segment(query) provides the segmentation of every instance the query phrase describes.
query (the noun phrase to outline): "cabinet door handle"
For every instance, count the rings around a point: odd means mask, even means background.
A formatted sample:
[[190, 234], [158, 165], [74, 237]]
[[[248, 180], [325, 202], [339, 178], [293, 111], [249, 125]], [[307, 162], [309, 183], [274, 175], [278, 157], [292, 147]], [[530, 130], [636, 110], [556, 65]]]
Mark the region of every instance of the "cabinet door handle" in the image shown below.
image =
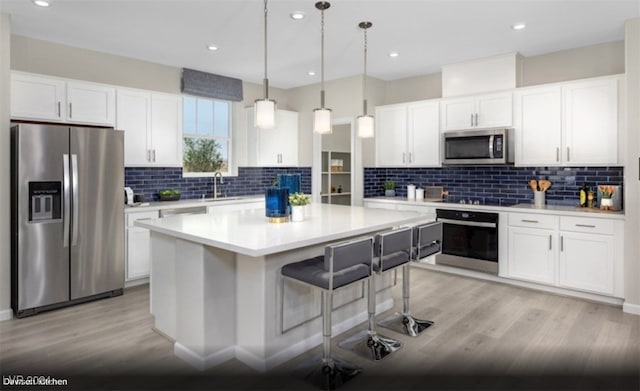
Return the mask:
[[552, 235], [549, 235], [549, 250], [552, 250]]
[[156, 150], [154, 149], [152, 151], [153, 161], [155, 164], [156, 160]]
[[521, 222], [530, 223], [539, 223], [539, 221], [535, 220], [522, 219]]
[[571, 148], [567, 147], [567, 161], [570, 161], [570, 149]]
[[69, 118], [72, 118], [72, 104], [70, 101], [69, 106]]
[[562, 237], [561, 235], [560, 240], [560, 251], [564, 251], [563, 235]]
[[403, 153], [402, 156], [402, 163], [406, 163], [406, 153]]
[[58, 117], [61, 117], [61, 103], [59, 100], [57, 103], [57, 109]]
[[408, 162], [411, 163], [412, 163], [412, 154], [410, 151], [408, 154], [409, 159]]
[[595, 225], [583, 224], [575, 224], [576, 227], [592, 228], [596, 228], [596, 226]]
[[148, 149], [146, 153], [147, 157], [146, 155], [146, 160], [149, 162], [151, 162], [151, 156], [150, 158], [151, 154], [150, 156], [151, 151], [149, 150]]
[[556, 162], [559, 162], [559, 147], [557, 147], [556, 150]]
[[473, 122], [474, 118], [473, 114], [470, 114], [470, 126], [473, 127]]
[[478, 124], [478, 115], [476, 112], [475, 117], [475, 125], [477, 128]]

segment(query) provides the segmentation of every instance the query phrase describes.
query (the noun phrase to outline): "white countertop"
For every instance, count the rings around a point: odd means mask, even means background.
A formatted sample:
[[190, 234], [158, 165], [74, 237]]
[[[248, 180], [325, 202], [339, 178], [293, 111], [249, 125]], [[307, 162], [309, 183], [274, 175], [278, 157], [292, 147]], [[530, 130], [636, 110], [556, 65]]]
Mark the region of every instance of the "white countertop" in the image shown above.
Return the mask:
[[224, 211], [220, 213], [199, 215], [176, 215], [164, 219], [138, 220], [135, 225], [157, 232], [199, 243], [251, 256], [261, 256], [332, 241], [336, 241], [354, 236], [363, 235], [400, 225], [410, 224], [433, 219], [432, 215], [411, 211], [398, 211], [348, 206], [321, 204], [310, 204], [305, 211], [305, 218], [304, 222], [269, 223], [265, 215], [264, 208], [235, 211]]
[[364, 201], [370, 201], [408, 205], [422, 206], [445, 209], [476, 210], [487, 211], [508, 212], [531, 213], [561, 215], [584, 217], [604, 218], [624, 220], [625, 216], [623, 211], [607, 211], [594, 208], [582, 208], [578, 206], [566, 205], [547, 205], [543, 208], [537, 208], [531, 203], [522, 203], [510, 206], [488, 205], [478, 205], [424, 201], [409, 200], [404, 197], [382, 197], [375, 197], [365, 198]]
[[225, 205], [243, 203], [264, 200], [264, 195], [248, 195], [250, 196], [226, 197], [215, 199], [210, 198], [202, 199], [187, 199], [175, 201], [164, 201], [144, 203], [142, 205], [134, 206], [125, 205], [124, 212], [127, 213], [132, 213], [168, 209], [182, 208], [198, 206], [208, 206]]

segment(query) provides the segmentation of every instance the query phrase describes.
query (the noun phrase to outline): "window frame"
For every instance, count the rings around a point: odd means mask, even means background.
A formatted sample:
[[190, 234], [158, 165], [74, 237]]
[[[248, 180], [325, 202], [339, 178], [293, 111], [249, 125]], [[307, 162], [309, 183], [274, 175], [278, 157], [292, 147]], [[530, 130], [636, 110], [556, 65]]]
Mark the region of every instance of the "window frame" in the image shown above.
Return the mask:
[[[221, 140], [226, 141], [228, 146], [227, 151], [227, 172], [221, 172], [223, 176], [234, 176], [235, 163], [233, 159], [233, 102], [227, 100], [197, 96], [188, 94], [183, 94], [182, 126], [183, 130], [181, 139], [182, 145], [182, 165], [183, 169], [182, 174], [183, 178], [196, 178], [213, 177], [216, 172], [184, 172], [184, 141], [185, 137], [205, 139]], [[196, 127], [197, 125], [197, 101], [200, 99], [211, 101], [214, 108], [213, 112], [214, 114], [213, 123], [215, 123], [215, 102], [222, 102], [228, 105], [228, 135], [224, 138], [218, 136], [204, 137], [185, 132], [184, 125], [185, 112], [184, 107], [184, 98], [192, 98], [196, 99]]]

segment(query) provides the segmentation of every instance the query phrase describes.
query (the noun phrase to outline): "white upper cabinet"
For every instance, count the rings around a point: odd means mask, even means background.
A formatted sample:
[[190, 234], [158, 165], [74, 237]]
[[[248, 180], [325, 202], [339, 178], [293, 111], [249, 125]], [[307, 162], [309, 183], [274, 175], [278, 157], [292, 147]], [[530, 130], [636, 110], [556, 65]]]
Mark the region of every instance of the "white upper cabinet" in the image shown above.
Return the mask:
[[617, 76], [598, 79], [519, 89], [514, 92], [514, 120], [516, 145], [515, 164], [525, 166], [540, 165], [547, 166], [562, 165], [569, 166], [618, 164], [618, 103]]
[[511, 127], [513, 124], [513, 117], [512, 92], [502, 92], [500, 93], [490, 94], [459, 98], [442, 99], [440, 104], [441, 112], [441, 130], [444, 131], [504, 127]]
[[117, 128], [125, 131], [125, 166], [182, 166], [182, 101], [181, 96], [134, 89], [118, 88], [117, 95]]
[[116, 108], [115, 87], [99, 84], [58, 78], [13, 71], [11, 75], [11, 117], [17, 119], [28, 119], [96, 125], [115, 126], [115, 112]]
[[557, 165], [561, 163], [562, 133], [561, 86], [556, 86], [528, 88], [516, 90], [514, 94], [515, 156], [515, 165]]
[[31, 119], [55, 121], [66, 121], [66, 92], [64, 80], [38, 76], [34, 75], [12, 72], [11, 75], [11, 117], [17, 119]]
[[376, 108], [376, 134], [375, 138], [376, 150], [376, 167], [399, 167], [408, 166], [415, 167], [436, 166], [440, 164], [439, 100], [429, 100], [396, 105], [380, 106]]
[[276, 123], [274, 129], [259, 129], [254, 127], [254, 108], [247, 108], [246, 111], [248, 146], [248, 165], [253, 167], [270, 166], [283, 166], [294, 167], [298, 165], [298, 112], [283, 110], [277, 110], [276, 115]]
[[67, 115], [69, 122], [106, 125], [114, 127], [116, 115], [116, 91], [115, 87], [75, 81], [68, 81], [66, 90], [67, 96]]
[[565, 163], [572, 165], [595, 164], [618, 164], [618, 150], [618, 99], [617, 79], [616, 77], [565, 84], [562, 89], [563, 99], [563, 115], [564, 137], [563, 159]]

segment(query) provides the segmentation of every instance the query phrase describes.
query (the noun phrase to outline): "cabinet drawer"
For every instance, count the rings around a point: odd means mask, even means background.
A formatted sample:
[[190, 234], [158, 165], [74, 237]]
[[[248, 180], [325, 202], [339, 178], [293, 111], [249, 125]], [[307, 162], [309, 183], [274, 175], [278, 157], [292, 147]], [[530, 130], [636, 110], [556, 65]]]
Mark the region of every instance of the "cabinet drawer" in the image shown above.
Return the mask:
[[557, 229], [558, 225], [558, 217], [549, 215], [537, 214], [515, 213], [509, 213], [509, 226], [516, 226], [532, 228]]
[[149, 219], [158, 218], [159, 216], [158, 211], [146, 211], [148, 212], [143, 212], [131, 213], [127, 214], [127, 227], [130, 227], [134, 226], [134, 222], [137, 220], [142, 219]]
[[562, 216], [560, 219], [560, 229], [563, 231], [582, 232], [587, 233], [612, 235], [614, 232], [614, 222], [611, 220], [590, 218], [576, 217]]

